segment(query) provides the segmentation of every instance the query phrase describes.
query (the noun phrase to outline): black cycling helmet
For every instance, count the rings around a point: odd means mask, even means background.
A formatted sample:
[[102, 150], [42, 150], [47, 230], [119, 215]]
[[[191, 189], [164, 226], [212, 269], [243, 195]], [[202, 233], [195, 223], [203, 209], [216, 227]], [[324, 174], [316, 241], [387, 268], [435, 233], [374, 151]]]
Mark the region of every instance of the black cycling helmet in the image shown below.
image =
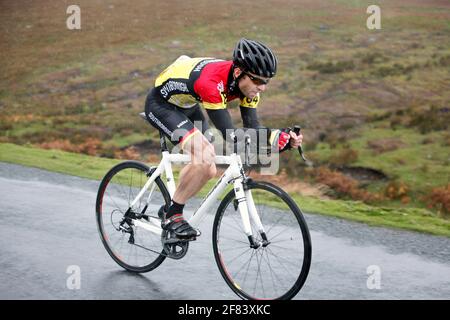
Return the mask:
[[277, 66], [277, 59], [272, 50], [260, 42], [241, 38], [235, 48], [233, 54], [233, 62], [238, 66], [244, 69], [244, 71], [248, 71], [258, 76], [271, 78], [276, 74]]

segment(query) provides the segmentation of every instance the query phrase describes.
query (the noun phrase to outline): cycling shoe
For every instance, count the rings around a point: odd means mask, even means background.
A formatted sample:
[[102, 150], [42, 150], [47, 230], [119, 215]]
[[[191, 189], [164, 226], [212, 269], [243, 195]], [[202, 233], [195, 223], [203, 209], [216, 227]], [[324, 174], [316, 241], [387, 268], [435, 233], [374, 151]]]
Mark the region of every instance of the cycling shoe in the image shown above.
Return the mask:
[[195, 229], [185, 220], [181, 214], [176, 214], [162, 221], [161, 226], [163, 229], [173, 233], [177, 237], [183, 239], [188, 239], [197, 237], [201, 234], [199, 230]]

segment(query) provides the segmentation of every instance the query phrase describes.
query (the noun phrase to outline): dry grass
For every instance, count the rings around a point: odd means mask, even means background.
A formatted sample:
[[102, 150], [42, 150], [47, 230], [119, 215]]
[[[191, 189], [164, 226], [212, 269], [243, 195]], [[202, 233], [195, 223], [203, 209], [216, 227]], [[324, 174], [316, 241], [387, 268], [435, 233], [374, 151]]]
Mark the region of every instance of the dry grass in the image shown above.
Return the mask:
[[372, 150], [375, 155], [387, 152], [396, 150], [407, 145], [404, 142], [399, 139], [393, 138], [385, 138], [381, 139], [371, 140], [367, 142], [367, 146]]
[[428, 203], [429, 207], [437, 209], [439, 216], [449, 218], [450, 216], [450, 183], [446, 186], [432, 189], [429, 193], [425, 198]]
[[315, 184], [299, 180], [291, 177], [287, 174], [285, 170], [281, 170], [279, 174], [275, 175], [261, 175], [257, 173], [252, 172], [250, 176], [255, 180], [261, 180], [270, 182], [280, 187], [288, 193], [303, 196], [307, 196], [314, 197], [320, 199], [328, 199], [330, 198], [326, 195], [329, 190], [327, 186], [323, 184]]

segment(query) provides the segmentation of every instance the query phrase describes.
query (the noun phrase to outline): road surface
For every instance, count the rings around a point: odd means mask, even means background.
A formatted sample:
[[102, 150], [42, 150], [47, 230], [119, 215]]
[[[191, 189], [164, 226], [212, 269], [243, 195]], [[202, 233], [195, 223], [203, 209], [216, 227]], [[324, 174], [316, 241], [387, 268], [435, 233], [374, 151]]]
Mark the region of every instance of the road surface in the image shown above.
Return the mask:
[[[111, 259], [100, 241], [95, 221], [95, 201], [99, 182], [6, 163], [0, 163], [0, 233], [2, 237], [0, 252], [0, 299], [169, 299], [173, 300], [194, 299], [238, 299], [221, 277], [214, 260], [211, 242], [212, 218], [206, 218], [200, 226], [203, 235], [195, 242], [191, 243], [188, 254], [181, 260], [166, 259], [157, 269], [145, 274], [132, 274], [124, 270]], [[363, 224], [312, 214], [305, 214], [311, 232], [313, 251], [311, 268], [306, 284], [294, 299], [450, 299], [450, 238], [369, 226]], [[195, 199], [185, 207], [191, 211], [200, 201]], [[76, 274], [80, 275], [79, 282], [73, 280]]]

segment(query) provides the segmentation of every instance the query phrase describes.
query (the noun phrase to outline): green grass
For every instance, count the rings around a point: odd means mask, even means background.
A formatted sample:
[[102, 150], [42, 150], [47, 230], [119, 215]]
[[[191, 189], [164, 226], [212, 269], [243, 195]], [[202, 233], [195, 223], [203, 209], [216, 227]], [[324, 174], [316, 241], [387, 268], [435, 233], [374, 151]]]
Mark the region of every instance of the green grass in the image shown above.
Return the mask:
[[450, 237], [450, 221], [436, 217], [433, 213], [426, 209], [418, 208], [375, 207], [356, 201], [330, 200], [320, 200], [312, 198], [301, 197], [293, 195], [294, 199], [304, 211], [317, 213], [365, 223], [374, 226], [379, 226], [402, 229], [417, 231]]
[[[322, 214], [357, 221], [371, 225], [411, 230], [450, 237], [450, 221], [438, 218], [430, 210], [413, 208], [382, 208], [370, 206], [357, 201], [324, 200], [292, 194], [294, 199], [304, 212]], [[0, 147], [0, 161], [34, 167], [52, 171], [96, 180], [100, 180], [109, 169], [121, 160], [101, 158], [54, 150], [45, 150], [32, 147], [3, 143]], [[210, 181], [198, 194], [203, 197], [217, 181]], [[179, 170], [175, 169], [175, 177], [178, 178]], [[270, 204], [270, 198], [267, 203]]]
[[[380, 170], [387, 174], [392, 179], [397, 179], [406, 183], [416, 191], [423, 192], [427, 191], [432, 187], [443, 186], [450, 182], [450, 166], [448, 165], [449, 151], [449, 147], [442, 144], [442, 131], [430, 133], [425, 135], [421, 134], [416, 130], [407, 128], [400, 128], [395, 130], [380, 127], [380, 123], [369, 124], [355, 134], [356, 138], [352, 138], [347, 141], [351, 148], [358, 151], [358, 160], [350, 165], [372, 168]], [[405, 144], [395, 150], [376, 154], [373, 150], [368, 147], [368, 142], [381, 139], [396, 139]], [[333, 149], [326, 143], [321, 143], [317, 145], [316, 150], [310, 152], [313, 156], [321, 162], [326, 162], [332, 155], [337, 153], [344, 148], [341, 144]], [[426, 138], [433, 139], [433, 143], [423, 144], [422, 142]]]
[[4, 162], [20, 164], [21, 165], [40, 168], [50, 171], [97, 180], [101, 179], [112, 166], [120, 162], [120, 160], [116, 160], [103, 158], [93, 157], [85, 155], [57, 150], [45, 150], [29, 146], [20, 146], [12, 144], [0, 144], [0, 161]]
[[127, 147], [127, 146], [142, 142], [149, 138], [149, 134], [145, 135], [137, 133], [136, 133], [126, 136], [118, 135], [120, 134], [115, 134], [111, 140], [104, 141], [104, 144], [107, 145], [118, 147]]

